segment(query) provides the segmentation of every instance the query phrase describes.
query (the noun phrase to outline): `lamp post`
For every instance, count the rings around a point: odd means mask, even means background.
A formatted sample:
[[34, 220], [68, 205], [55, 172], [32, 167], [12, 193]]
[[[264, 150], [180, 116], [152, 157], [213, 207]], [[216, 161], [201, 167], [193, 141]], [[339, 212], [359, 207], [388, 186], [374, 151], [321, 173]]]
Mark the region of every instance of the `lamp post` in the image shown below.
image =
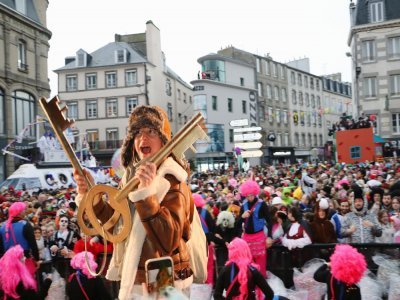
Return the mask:
[[358, 66], [356, 59], [354, 59], [354, 58], [350, 52], [346, 52], [346, 56], [351, 58], [352, 60], [354, 69], [352, 69], [355, 74], [355, 96], [356, 114], [357, 118], [361, 115], [360, 110], [359, 90], [359, 76], [361, 72], [361, 68], [362, 67]]

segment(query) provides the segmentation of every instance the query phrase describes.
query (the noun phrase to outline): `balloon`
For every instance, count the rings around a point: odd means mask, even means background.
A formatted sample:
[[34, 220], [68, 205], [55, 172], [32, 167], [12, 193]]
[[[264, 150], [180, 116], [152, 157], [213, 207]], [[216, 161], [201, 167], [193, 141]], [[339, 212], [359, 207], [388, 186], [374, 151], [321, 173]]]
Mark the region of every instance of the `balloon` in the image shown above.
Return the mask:
[[121, 179], [124, 173], [124, 168], [121, 163], [121, 149], [117, 149], [113, 155], [111, 161], [111, 165], [116, 175]]

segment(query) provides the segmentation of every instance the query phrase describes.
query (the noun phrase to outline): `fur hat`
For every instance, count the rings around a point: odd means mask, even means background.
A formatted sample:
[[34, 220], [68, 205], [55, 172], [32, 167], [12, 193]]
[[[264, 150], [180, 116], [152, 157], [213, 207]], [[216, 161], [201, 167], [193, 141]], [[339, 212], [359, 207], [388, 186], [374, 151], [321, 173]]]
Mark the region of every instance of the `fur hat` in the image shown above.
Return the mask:
[[354, 248], [352, 246], [344, 244], [337, 244], [334, 251], [330, 258], [331, 266], [331, 272], [334, 278], [345, 283], [349, 285], [355, 284], [359, 282], [367, 268], [365, 257]]
[[260, 187], [256, 181], [252, 180], [246, 180], [240, 187], [240, 192], [242, 196], [246, 197], [251, 194], [257, 197], [258, 196], [260, 191]]
[[138, 132], [142, 128], [149, 128], [157, 130], [164, 144], [168, 142], [171, 138], [171, 131], [170, 126], [167, 115], [164, 110], [157, 106], [137, 106], [132, 112], [129, 118], [128, 131], [123, 143], [122, 147], [121, 156], [122, 165], [126, 168], [132, 161], [136, 162], [140, 161], [138, 155], [134, 149], [134, 139]]

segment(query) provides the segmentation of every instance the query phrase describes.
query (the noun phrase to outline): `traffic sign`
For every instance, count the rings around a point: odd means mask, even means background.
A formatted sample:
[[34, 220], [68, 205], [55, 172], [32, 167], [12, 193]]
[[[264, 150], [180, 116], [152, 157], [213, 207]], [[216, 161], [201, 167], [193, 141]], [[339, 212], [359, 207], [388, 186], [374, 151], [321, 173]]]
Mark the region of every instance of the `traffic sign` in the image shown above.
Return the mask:
[[248, 126], [249, 122], [249, 120], [247, 119], [237, 119], [239, 120], [234, 120], [230, 121], [230, 126], [234, 127], [239, 126]]
[[235, 143], [237, 140], [238, 142], [247, 141], [258, 140], [262, 138], [262, 135], [259, 133], [245, 133], [247, 134], [234, 135], [234, 139]]
[[241, 152], [242, 157], [244, 158], [259, 157], [263, 156], [263, 151], [261, 150], [254, 150], [252, 151], [245, 151]]
[[260, 127], [246, 127], [244, 128], [235, 128], [234, 131], [235, 133], [242, 132], [258, 131], [262, 130], [262, 128]]
[[245, 143], [235, 143], [235, 147], [238, 147], [242, 149], [258, 149], [262, 147], [262, 143], [260, 142], [247, 142]]

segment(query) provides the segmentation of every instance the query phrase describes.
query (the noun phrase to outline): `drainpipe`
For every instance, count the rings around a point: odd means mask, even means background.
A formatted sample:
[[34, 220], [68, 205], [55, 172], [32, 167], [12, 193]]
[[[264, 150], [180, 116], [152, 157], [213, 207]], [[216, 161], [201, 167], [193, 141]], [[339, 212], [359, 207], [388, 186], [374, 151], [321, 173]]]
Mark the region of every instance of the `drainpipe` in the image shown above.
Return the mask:
[[144, 87], [145, 101], [146, 105], [150, 105], [148, 93], [147, 83], [149, 80], [148, 81], [147, 70], [147, 64], [145, 63], [143, 63], [144, 69]]

